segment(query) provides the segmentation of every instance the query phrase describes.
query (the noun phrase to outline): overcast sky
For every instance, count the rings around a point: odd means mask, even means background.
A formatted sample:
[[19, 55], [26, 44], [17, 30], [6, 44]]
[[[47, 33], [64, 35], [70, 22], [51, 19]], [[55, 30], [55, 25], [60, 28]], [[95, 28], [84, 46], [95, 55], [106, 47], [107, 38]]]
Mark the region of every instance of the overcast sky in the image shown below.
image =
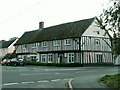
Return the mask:
[[16, 37], [20, 37], [25, 31], [29, 31], [38, 29], [40, 20], [41, 21], [44, 21], [45, 26], [43, 27], [47, 27], [56, 25], [69, 22], [78, 21], [78, 20], [90, 18], [99, 15], [101, 12], [103, 7], [102, 6], [107, 4], [109, 0], [0, 0], [0, 40], [8, 40], [9, 38]]

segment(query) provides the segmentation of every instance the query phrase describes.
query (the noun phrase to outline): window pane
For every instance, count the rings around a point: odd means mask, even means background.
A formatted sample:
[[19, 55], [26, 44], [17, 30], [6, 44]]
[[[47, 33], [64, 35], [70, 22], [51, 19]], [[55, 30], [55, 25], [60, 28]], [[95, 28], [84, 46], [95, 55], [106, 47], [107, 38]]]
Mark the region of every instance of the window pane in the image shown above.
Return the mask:
[[68, 53], [68, 58], [69, 60], [68, 59], [69, 63], [73, 63], [74, 61], [74, 53], [70, 53], [69, 55]]
[[64, 42], [65, 45], [70, 45], [71, 43], [71, 39], [65, 39]]

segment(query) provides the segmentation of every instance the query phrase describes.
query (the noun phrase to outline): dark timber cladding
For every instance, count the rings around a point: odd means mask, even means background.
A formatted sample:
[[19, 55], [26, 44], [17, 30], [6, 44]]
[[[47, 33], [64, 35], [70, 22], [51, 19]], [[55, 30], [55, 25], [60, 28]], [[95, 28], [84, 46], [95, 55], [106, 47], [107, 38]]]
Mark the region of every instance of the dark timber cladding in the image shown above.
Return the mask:
[[80, 37], [81, 37], [81, 36], [84, 32], [91, 24], [93, 22], [94, 18], [90, 18], [90, 19], [81, 20], [79, 21], [67, 23], [54, 26], [50, 27], [44, 28], [41, 30], [38, 29], [38, 30], [33, 31], [25, 32], [22, 36], [16, 43], [15, 45], [27, 44], [30, 43], [39, 42], [51, 40], [63, 39], [67, 38]]
[[110, 44], [111, 43], [109, 39], [109, 38], [100, 37], [86, 36], [82, 36], [81, 39], [81, 53], [82, 55], [81, 56], [84, 61], [82, 62], [86, 64], [90, 63], [88, 64], [93, 63], [99, 63], [97, 64], [106, 63], [111, 63], [112, 62], [111, 51], [109, 44], [108, 46], [107, 43]]

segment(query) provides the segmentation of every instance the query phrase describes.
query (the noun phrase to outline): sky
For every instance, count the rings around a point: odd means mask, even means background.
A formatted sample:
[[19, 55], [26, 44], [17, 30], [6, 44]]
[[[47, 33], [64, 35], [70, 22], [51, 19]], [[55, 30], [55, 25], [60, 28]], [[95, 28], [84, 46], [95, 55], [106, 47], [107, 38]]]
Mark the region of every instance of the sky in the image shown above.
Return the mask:
[[99, 16], [102, 12], [103, 8], [109, 1], [110, 0], [0, 0], [0, 40], [8, 40], [13, 37], [21, 37], [21, 36], [24, 32], [29, 31], [35, 30], [39, 28], [39, 22], [43, 21], [44, 22], [44, 26], [45, 28], [48, 27], [64, 23], [76, 21], [84, 19], [91, 18], [95, 16]]

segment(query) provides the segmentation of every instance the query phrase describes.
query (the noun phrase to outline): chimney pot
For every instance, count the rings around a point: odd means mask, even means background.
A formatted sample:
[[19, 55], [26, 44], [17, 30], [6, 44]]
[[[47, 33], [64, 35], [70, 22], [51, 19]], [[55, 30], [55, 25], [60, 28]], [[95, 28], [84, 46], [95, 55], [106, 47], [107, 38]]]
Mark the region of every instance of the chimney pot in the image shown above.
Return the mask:
[[43, 29], [44, 27], [44, 22], [42, 21], [40, 22], [39, 23], [39, 29]]

